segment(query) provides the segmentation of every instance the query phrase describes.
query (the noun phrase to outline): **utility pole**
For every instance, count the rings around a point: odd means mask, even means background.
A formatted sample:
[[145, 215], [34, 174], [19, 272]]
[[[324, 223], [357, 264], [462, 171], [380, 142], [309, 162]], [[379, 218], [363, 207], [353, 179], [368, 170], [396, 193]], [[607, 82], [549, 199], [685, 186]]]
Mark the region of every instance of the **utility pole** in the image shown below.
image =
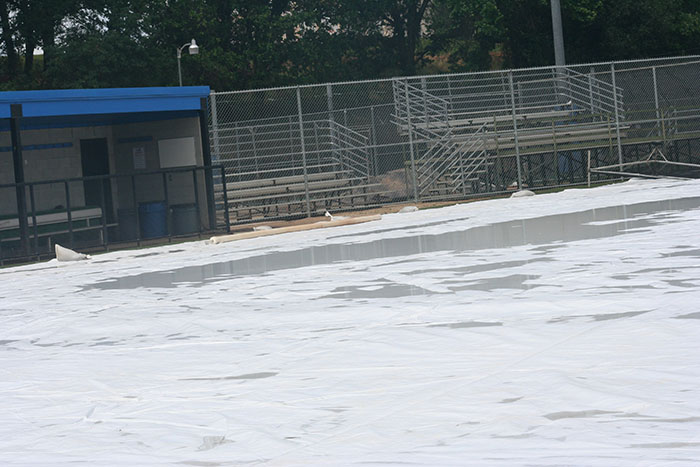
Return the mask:
[[550, 0], [552, 19], [553, 37], [555, 57], [555, 65], [558, 67], [562, 67], [566, 65], [563, 37], [563, 33], [561, 15], [560, 0]]

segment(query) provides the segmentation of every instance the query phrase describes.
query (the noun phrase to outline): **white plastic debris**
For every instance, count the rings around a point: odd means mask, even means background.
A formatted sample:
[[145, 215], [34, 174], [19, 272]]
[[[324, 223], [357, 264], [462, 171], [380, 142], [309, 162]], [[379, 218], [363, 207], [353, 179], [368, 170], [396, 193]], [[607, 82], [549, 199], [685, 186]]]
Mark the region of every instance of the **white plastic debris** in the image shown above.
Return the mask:
[[416, 206], [406, 206], [397, 211], [400, 213], [406, 213], [415, 212], [419, 210], [420, 209]]
[[255, 231], [260, 231], [271, 230], [272, 228], [271, 226], [265, 225], [259, 225], [261, 226], [256, 226], [252, 229]]
[[325, 217], [328, 217], [330, 221], [336, 221], [346, 219], [349, 217], [345, 216], [335, 216], [331, 214], [327, 211], [325, 211]]
[[56, 259], [61, 262], [74, 261], [84, 260], [89, 258], [89, 256], [61, 246], [56, 243], [55, 248]]
[[514, 192], [511, 196], [511, 198], [515, 198], [526, 197], [535, 196], [535, 193], [529, 190], [521, 190]]

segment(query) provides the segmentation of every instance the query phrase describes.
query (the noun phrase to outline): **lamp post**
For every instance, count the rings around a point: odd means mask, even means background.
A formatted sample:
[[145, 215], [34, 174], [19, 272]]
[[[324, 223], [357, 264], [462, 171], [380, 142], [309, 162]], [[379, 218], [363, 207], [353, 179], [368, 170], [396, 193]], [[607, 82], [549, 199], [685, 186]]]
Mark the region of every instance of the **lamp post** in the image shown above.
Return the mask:
[[550, 0], [551, 8], [552, 22], [555, 59], [555, 66], [562, 67], [565, 65], [565, 56], [562, 25], [561, 14], [560, 0]]
[[554, 82], [557, 89], [558, 100], [561, 104], [567, 100], [567, 95], [561, 95], [561, 92], [565, 92], [569, 91], [569, 86], [566, 78], [565, 63], [566, 65], [561, 14], [560, 0], [550, 0], [552, 22], [553, 38], [555, 61], [555, 73], [556, 79], [562, 81], [563, 90], [559, 91], [558, 86], [558, 82]]
[[182, 52], [186, 46], [187, 47], [190, 55], [195, 55], [199, 53], [199, 48], [194, 39], [192, 39], [191, 42], [187, 43], [180, 47], [176, 49], [177, 51], [178, 74], [179, 82], [179, 86], [182, 86], [181, 65], [181, 58]]

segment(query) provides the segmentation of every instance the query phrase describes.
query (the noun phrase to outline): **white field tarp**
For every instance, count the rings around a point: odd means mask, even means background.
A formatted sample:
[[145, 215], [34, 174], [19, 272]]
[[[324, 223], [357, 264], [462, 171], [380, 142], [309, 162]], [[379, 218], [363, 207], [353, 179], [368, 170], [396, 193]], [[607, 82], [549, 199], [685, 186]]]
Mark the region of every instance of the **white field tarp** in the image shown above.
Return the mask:
[[[211, 245], [200, 242], [102, 254], [83, 262], [38, 264], [0, 270], [0, 464], [5, 465], [350, 465], [503, 465], [696, 466], [700, 461], [700, 208], [674, 209], [674, 199], [700, 197], [700, 181], [631, 181], [617, 185], [516, 199], [502, 199], [386, 216], [378, 222]], [[562, 227], [560, 237], [471, 250], [433, 244], [445, 232], [463, 232], [463, 245], [476, 227], [529, 219], [528, 227], [556, 215], [667, 200], [668, 209]], [[377, 258], [324, 262], [326, 250], [336, 244], [338, 250], [379, 244]], [[265, 255], [271, 270], [247, 275], [241, 265]], [[614, 225], [615, 231], [600, 238], [577, 238], [577, 231]], [[418, 251], [392, 247], [401, 239], [417, 239]], [[284, 265], [273, 259], [287, 252]]]

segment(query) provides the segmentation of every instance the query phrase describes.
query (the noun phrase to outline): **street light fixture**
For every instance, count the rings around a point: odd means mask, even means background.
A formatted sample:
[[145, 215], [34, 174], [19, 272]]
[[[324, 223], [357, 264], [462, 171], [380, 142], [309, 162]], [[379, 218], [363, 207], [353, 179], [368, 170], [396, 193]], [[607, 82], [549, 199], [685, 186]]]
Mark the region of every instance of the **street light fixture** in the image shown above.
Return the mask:
[[190, 55], [195, 55], [199, 53], [199, 48], [194, 39], [192, 39], [190, 43], [186, 43], [182, 46], [176, 49], [177, 51], [178, 72], [179, 82], [179, 86], [182, 86], [181, 65], [181, 58], [182, 52], [186, 46], [187, 47]]

